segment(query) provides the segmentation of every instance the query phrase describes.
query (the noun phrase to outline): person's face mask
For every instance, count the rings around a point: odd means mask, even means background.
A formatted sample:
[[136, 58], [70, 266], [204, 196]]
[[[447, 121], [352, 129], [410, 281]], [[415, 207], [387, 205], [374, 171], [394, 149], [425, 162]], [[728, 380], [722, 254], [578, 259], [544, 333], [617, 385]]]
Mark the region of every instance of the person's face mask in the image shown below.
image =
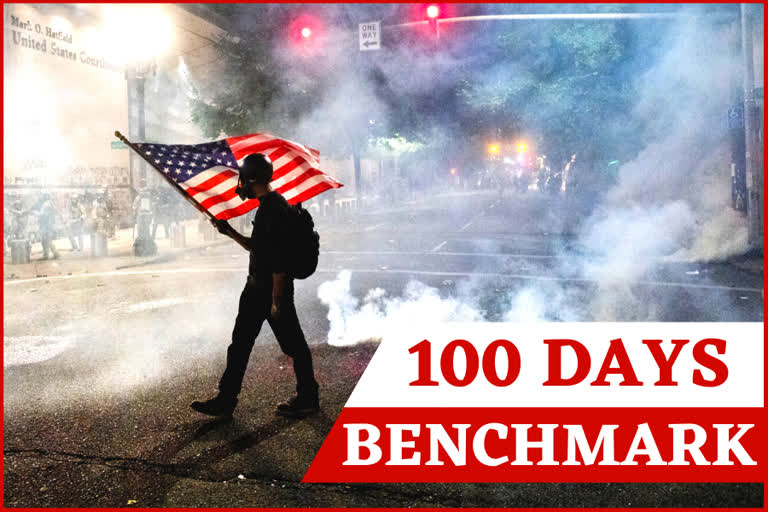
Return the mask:
[[252, 187], [249, 187], [245, 185], [239, 177], [237, 186], [235, 190], [236, 194], [240, 197], [241, 200], [253, 199]]

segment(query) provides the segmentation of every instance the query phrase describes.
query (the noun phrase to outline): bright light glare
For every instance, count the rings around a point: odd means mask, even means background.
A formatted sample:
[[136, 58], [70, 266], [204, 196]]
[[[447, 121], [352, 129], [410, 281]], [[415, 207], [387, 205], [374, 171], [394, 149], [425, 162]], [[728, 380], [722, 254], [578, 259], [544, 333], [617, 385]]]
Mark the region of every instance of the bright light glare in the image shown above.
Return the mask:
[[[24, 169], [28, 164], [21, 155], [40, 155], [37, 160], [45, 162], [45, 169], [23, 171], [24, 175], [38, 175], [44, 184], [56, 183], [58, 179], [74, 161], [71, 141], [64, 135], [62, 123], [57, 114], [67, 108], [68, 100], [66, 96], [51, 94], [45, 84], [34, 78], [34, 74], [28, 71], [20, 70], [17, 75], [13, 75], [13, 81], [5, 85], [6, 98], [15, 98], [15, 101], [6, 101], [4, 111], [6, 125], [35, 126], [35, 136], [31, 137], [22, 130], [6, 130], [4, 134], [4, 146], [15, 148], [12, 153], [8, 152], [4, 154], [4, 163], [7, 168], [19, 170]], [[45, 153], [40, 151], [40, 147], [46, 147]]]
[[301, 29], [301, 34], [304, 39], [308, 38], [312, 35], [312, 31], [309, 27], [305, 27]]
[[489, 148], [489, 152], [492, 153], [496, 153], [500, 150], [499, 149], [497, 145], [490, 145]]
[[101, 54], [105, 49], [105, 38], [103, 32], [92, 28], [88, 28], [81, 31], [80, 39], [82, 47], [87, 51], [102, 56]]
[[50, 20], [50, 24], [51, 28], [55, 31], [61, 31], [69, 33], [73, 32], [72, 24], [66, 19], [62, 17], [58, 16], [53, 16]]
[[427, 7], [426, 13], [429, 18], [437, 18], [439, 15], [439, 7], [436, 5], [431, 5]]
[[519, 143], [518, 146], [518, 151], [521, 152], [525, 152], [527, 149], [527, 145], [524, 143]]
[[151, 60], [160, 56], [171, 47], [173, 39], [173, 25], [169, 17], [159, 7], [150, 5], [104, 5], [104, 22], [102, 37], [104, 44], [104, 52], [108, 58], [122, 64], [131, 64]]

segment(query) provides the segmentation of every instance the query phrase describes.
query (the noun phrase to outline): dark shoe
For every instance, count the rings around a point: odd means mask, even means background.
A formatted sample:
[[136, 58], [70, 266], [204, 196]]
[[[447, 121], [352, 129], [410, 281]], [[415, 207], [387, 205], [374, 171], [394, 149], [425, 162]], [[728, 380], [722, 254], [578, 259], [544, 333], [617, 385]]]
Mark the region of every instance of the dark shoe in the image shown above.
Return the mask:
[[289, 401], [278, 404], [276, 414], [287, 417], [298, 418], [307, 416], [320, 411], [319, 400], [317, 396], [311, 397], [305, 397], [297, 396]]
[[214, 398], [206, 401], [195, 401], [189, 406], [194, 410], [201, 413], [212, 416], [225, 417], [231, 417], [237, 404], [237, 399], [225, 399], [218, 396]]

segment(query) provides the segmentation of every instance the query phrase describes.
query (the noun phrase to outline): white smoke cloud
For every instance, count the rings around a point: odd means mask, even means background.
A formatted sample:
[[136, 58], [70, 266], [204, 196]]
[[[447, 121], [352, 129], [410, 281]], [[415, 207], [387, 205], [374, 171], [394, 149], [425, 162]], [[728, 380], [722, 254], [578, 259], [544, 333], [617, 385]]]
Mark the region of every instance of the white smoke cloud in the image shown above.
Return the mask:
[[731, 67], [726, 29], [711, 27], [699, 20], [686, 24], [670, 41], [669, 50], [639, 81], [640, 95], [633, 115], [645, 122], [655, 139], [630, 162], [622, 166], [616, 186], [607, 193], [603, 202], [585, 223], [580, 234], [580, 243], [595, 255], [583, 262], [584, 276], [599, 283], [590, 305], [596, 320], [655, 320], [660, 315], [655, 305], [642, 302], [632, 292], [631, 283], [641, 278], [661, 261], [708, 261], [727, 257], [744, 251], [747, 247], [745, 219], [730, 208], [730, 160], [725, 130], [724, 113], [729, 103], [728, 81], [721, 78], [722, 73]]
[[364, 341], [380, 341], [396, 326], [426, 324], [436, 322], [459, 321], [474, 322], [483, 320], [483, 316], [478, 309], [455, 298], [442, 298], [437, 289], [413, 280], [407, 284], [402, 297], [387, 297], [386, 291], [380, 288], [371, 289], [361, 301], [350, 294], [351, 271], [346, 270], [339, 273], [335, 280], [322, 283], [318, 289], [318, 296], [323, 304], [329, 307], [328, 317], [330, 324], [328, 343], [335, 346], [351, 345]]
[[[731, 66], [726, 28], [712, 26], [700, 17], [675, 29], [661, 47], [668, 49], [637, 82], [638, 96], [632, 116], [652, 134], [651, 142], [620, 169], [616, 185], [607, 192], [578, 230], [575, 244], [583, 250], [579, 255], [560, 253], [555, 272], [578, 277], [591, 284], [580, 289], [553, 282], [527, 286], [500, 300], [505, 301], [502, 321], [628, 321], [659, 320], [661, 305], [644, 302], [633, 292], [633, 283], [644, 280], [659, 263], [674, 261], [712, 261], [740, 253], [746, 249], [746, 225], [744, 217], [730, 208], [730, 157], [724, 119], [729, 99], [728, 81], [721, 77]], [[329, 344], [338, 345], [385, 337], [387, 326], [411, 319], [420, 322], [457, 320], [488, 321], [491, 314], [479, 307], [469, 285], [454, 298], [441, 298], [434, 288], [411, 281], [403, 297], [388, 297], [382, 289], [372, 289], [361, 302], [350, 294], [349, 271], [320, 286], [319, 297], [329, 308]]]
[[606, 284], [629, 282], [639, 280], [648, 269], [656, 263], [655, 258], [677, 249], [681, 240], [687, 236], [695, 220], [688, 204], [682, 201], [673, 201], [652, 209], [636, 205], [600, 212], [588, 220], [580, 239], [582, 245], [596, 252], [594, 256], [583, 260], [583, 269], [584, 277]]
[[578, 306], [580, 302], [579, 294], [576, 288], [566, 288], [555, 283], [546, 283], [535, 287], [527, 287], [509, 297], [501, 321], [506, 322], [517, 322], [522, 323], [560, 321], [568, 322], [584, 320], [585, 312]]
[[74, 341], [72, 337], [62, 336], [5, 336], [3, 346], [4, 368], [28, 364], [32, 364], [41, 362], [52, 359], [62, 353], [73, 345]]
[[[593, 241], [601, 223], [607, 227], [606, 234], [618, 236], [617, 243], [608, 246], [605, 239], [593, 247], [608, 247], [614, 252], [616, 246], [634, 246], [644, 254], [665, 257], [676, 253], [689, 259], [707, 260], [726, 256], [746, 250], [745, 220], [732, 211], [730, 201], [730, 158], [725, 129], [725, 114], [729, 101], [729, 82], [723, 78], [733, 66], [729, 52], [727, 28], [708, 25], [703, 18], [696, 18], [675, 31], [665, 46], [670, 48], [638, 82], [639, 96], [633, 115], [645, 123], [655, 139], [631, 161], [622, 166], [617, 184], [606, 196], [604, 203], [587, 223], [586, 242]], [[624, 235], [617, 232], [615, 218], [617, 214], [622, 218]]]

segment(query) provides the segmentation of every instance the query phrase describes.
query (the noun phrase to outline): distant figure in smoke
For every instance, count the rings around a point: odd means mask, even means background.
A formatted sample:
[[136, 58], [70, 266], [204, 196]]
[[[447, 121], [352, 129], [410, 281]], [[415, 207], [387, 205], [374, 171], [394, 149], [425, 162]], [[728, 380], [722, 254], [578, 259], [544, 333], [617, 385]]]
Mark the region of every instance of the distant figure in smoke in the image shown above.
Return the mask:
[[83, 232], [86, 214], [80, 199], [78, 196], [73, 196], [70, 201], [69, 216], [67, 224], [69, 240], [73, 251], [82, 251], [83, 247]]
[[154, 202], [157, 206], [153, 222], [152, 233], [152, 239], [155, 240], [158, 226], [162, 225], [164, 230], [164, 235], [166, 239], [170, 237], [170, 226], [172, 223], [172, 211], [173, 205], [171, 196], [163, 189], [157, 187], [153, 189], [152, 194], [154, 198]]
[[[10, 211], [4, 204], [4, 217], [3, 215], [4, 223], [3, 237], [4, 243], [4, 256], [8, 253], [8, 241], [11, 235], [11, 228]], [[6, 202], [7, 205], [7, 199]]]
[[97, 253], [100, 254], [106, 250], [106, 239], [109, 238], [110, 230], [111, 217], [107, 201], [105, 199], [104, 195], [98, 195], [93, 199], [92, 210], [92, 230], [90, 234], [91, 246], [92, 250], [97, 247]]
[[152, 192], [147, 186], [146, 180], [142, 179], [140, 185], [137, 196], [134, 200], [133, 207], [136, 229], [136, 238], [141, 239], [150, 239], [150, 228], [152, 224], [154, 216], [154, 198]]
[[29, 212], [24, 210], [21, 200], [15, 200], [10, 211], [10, 235], [12, 239], [22, 239], [26, 237], [26, 233], [27, 217]]
[[283, 352], [292, 358], [297, 381], [297, 394], [292, 400], [277, 405], [276, 414], [290, 417], [303, 417], [319, 410], [318, 385], [314, 377], [311, 353], [299, 323], [294, 303], [294, 289], [293, 278], [286, 268], [291, 235], [290, 206], [280, 193], [273, 191], [269, 184], [272, 178], [273, 166], [268, 158], [260, 154], [252, 154], [245, 158], [239, 177], [238, 194], [243, 198], [258, 199], [260, 204], [254, 218], [251, 238], [246, 237], [231, 229], [228, 221], [216, 220], [215, 225], [219, 231], [251, 247], [248, 279], [239, 301], [239, 309], [227, 354], [227, 365], [219, 384], [219, 393], [215, 398], [202, 402], [193, 402], [190, 407], [204, 414], [229, 417], [235, 409], [251, 350], [265, 319], [269, 323]]
[[114, 210], [113, 203], [110, 197], [109, 188], [106, 185], [99, 199], [105, 213], [105, 227], [108, 237], [111, 238], [115, 237], [116, 233], [116, 225], [113, 214]]
[[49, 259], [49, 252], [54, 259], [60, 258], [55, 246], [54, 241], [56, 237], [55, 224], [57, 213], [49, 194], [45, 193], [41, 196], [39, 219], [38, 217], [40, 235], [43, 254], [43, 260]]

